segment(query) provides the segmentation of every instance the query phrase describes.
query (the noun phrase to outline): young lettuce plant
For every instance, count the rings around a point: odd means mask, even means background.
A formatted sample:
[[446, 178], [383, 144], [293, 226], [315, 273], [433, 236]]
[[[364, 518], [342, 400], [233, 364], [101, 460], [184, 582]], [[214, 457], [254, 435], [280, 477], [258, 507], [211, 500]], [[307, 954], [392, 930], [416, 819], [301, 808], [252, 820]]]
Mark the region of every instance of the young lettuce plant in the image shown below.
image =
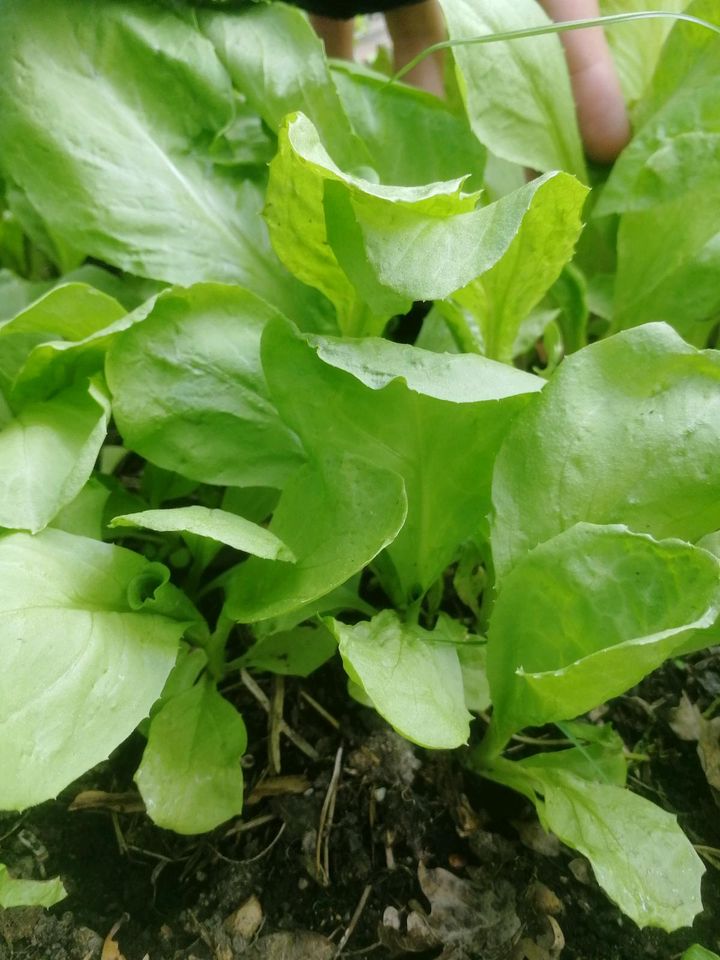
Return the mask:
[[[571, 728], [578, 747], [513, 763], [501, 757], [505, 744], [522, 727], [567, 722], [628, 689], [667, 659], [711, 644], [720, 605], [720, 567], [714, 554], [693, 544], [720, 524], [713, 477], [720, 444], [717, 421], [719, 354], [694, 350], [665, 325], [645, 326], [588, 347], [567, 360], [540, 393], [541, 381], [517, 382], [515, 397], [490, 365], [476, 381], [460, 372], [472, 357], [433, 355], [371, 339], [353, 342], [298, 334], [275, 323], [267, 328], [262, 345], [266, 376], [281, 415], [287, 416], [311, 456], [325, 444], [357, 450], [403, 476], [408, 502], [406, 525], [373, 569], [397, 608], [351, 626], [329, 620], [351, 682], [400, 733], [427, 747], [454, 747], [468, 740], [469, 706], [479, 709], [473, 676], [486, 664], [494, 716], [484, 742], [469, 755], [471, 767], [522, 792], [535, 803], [545, 825], [590, 858], [601, 886], [637, 924], [673, 928], [690, 923], [700, 908], [701, 862], [672, 816], [626, 790], [622, 743], [613, 733], [577, 723]], [[417, 625], [421, 599], [468, 538], [490, 543], [498, 596], [488, 615], [486, 651], [463, 625], [442, 614], [433, 631]], [[261, 591], [261, 560], [240, 569], [226, 607], [229, 615], [250, 620], [248, 608], [237, 604], [237, 590], [254, 597]], [[492, 400], [465, 392], [472, 381], [494, 387]]]
[[[26, 2], [0, 8], [0, 170], [14, 231], [0, 235], [2, 265], [22, 271], [18, 229], [65, 278], [0, 276], [11, 299], [0, 312], [0, 632], [7, 667], [0, 682], [0, 806], [16, 810], [54, 796], [139, 727], [148, 740], [136, 781], [154, 822], [187, 834], [208, 830], [241, 811], [246, 726], [222, 688], [242, 668], [309, 674], [339, 649], [352, 690], [409, 739], [433, 749], [467, 743], [472, 712], [494, 708], [485, 740], [468, 755], [470, 767], [527, 795], [546, 826], [590, 858], [600, 883], [633, 920], [670, 929], [689, 923], [699, 908], [700, 862], [672, 817], [626, 791], [623, 746], [612, 730], [574, 719], [628, 688], [665, 660], [713, 643], [718, 607], [718, 563], [707, 535], [718, 531], [718, 353], [695, 349], [662, 323], [638, 327], [585, 347], [541, 378], [509, 364], [543, 335], [579, 347], [588, 340], [586, 291], [598, 302], [602, 270], [619, 280], [607, 318], [613, 332], [635, 325], [636, 272], [679, 302], [678, 283], [710, 276], [717, 252], [709, 213], [678, 247], [680, 262], [658, 250], [659, 225], [703, 192], [715, 136], [712, 96], [699, 98], [719, 42], [684, 26], [672, 32], [637, 114], [644, 121], [595, 210], [590, 240], [580, 237], [586, 174], [561, 48], [555, 37], [484, 46], [499, 82], [488, 85], [471, 44], [454, 50], [463, 110], [350, 67], [330, 69], [304, 16], [282, 4], [252, 5], [237, 14], [108, 1], [101, 17], [104, 45], [92, 1]], [[452, 42], [546, 20], [530, 0], [499, 12], [498, 4], [443, 0]], [[559, 723], [575, 747], [513, 763], [501, 755], [508, 740], [523, 726]], [[423, 334], [452, 352], [433, 352], [376, 337], [416, 299], [436, 302]], [[497, 156], [544, 172], [496, 198], [480, 194], [487, 144]], [[685, 313], [666, 317], [704, 346], [717, 305], [705, 281]], [[50, 902], [61, 892], [1, 876], [1, 902]], [[455, 589], [475, 618], [457, 620], [441, 609], [446, 571], [456, 562]], [[598, 268], [603, 223], [620, 213], [620, 243]], [[376, 580], [389, 605], [378, 612], [362, 594], [362, 577]], [[709, 120], [701, 137], [687, 127], [685, 106], [698, 103]], [[227, 643], [237, 625], [255, 641], [240, 654]], [[388, 130], [402, 130], [414, 149], [387, 149]], [[698, 15], [715, 17], [718, 0], [697, 0]], [[111, 415], [125, 447], [104, 442]], [[478, 564], [485, 569], [481, 603], [470, 574]], [[123, 478], [127, 450], [145, 463]], [[579, 240], [582, 270], [566, 267]], [[113, 267], [78, 266], [88, 255]], [[665, 128], [673, 130], [670, 148], [657, 142]]]

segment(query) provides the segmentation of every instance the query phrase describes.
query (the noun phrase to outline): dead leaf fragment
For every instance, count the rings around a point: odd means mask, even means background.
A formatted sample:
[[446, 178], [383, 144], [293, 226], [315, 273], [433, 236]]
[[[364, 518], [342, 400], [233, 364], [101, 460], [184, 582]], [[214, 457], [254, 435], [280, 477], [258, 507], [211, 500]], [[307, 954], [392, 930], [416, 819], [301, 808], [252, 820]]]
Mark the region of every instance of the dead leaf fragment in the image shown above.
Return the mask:
[[489, 866], [499, 867], [513, 859], [516, 855], [516, 845], [498, 834], [481, 829], [477, 829], [467, 838], [471, 850], [480, 863]]
[[262, 799], [269, 797], [304, 794], [313, 785], [304, 775], [284, 775], [267, 778], [256, 785], [245, 801], [246, 805], [253, 805], [259, 803]]
[[698, 744], [698, 753], [702, 767], [709, 785], [716, 791], [720, 791], [720, 718], [715, 718], [710, 721], [703, 720], [700, 737]]
[[529, 821], [511, 821], [518, 832], [521, 842], [527, 847], [537, 853], [554, 857], [559, 855], [561, 848], [560, 842], [556, 836], [545, 831], [539, 822], [535, 820]]
[[430, 869], [421, 863], [418, 872], [421, 889], [432, 906], [427, 922], [445, 946], [454, 945], [470, 952], [479, 952], [489, 958], [506, 950], [520, 929], [520, 922], [515, 909], [515, 893], [511, 885], [487, 872], [475, 871], [472, 880], [465, 880], [441, 868]]
[[564, 908], [562, 903], [557, 894], [544, 884], [539, 881], [534, 881], [528, 889], [528, 898], [534, 909], [539, 913], [545, 916], [555, 916], [563, 912]]
[[224, 922], [224, 927], [227, 933], [234, 938], [239, 938], [247, 942], [251, 941], [262, 925], [264, 918], [262, 907], [257, 897], [253, 894], [237, 908]]
[[122, 793], [113, 793], [97, 790], [87, 790], [78, 794], [68, 807], [69, 811], [106, 810], [117, 813], [127, 813], [144, 812], [145, 806], [139, 794], [133, 791]]
[[309, 932], [279, 932], [263, 937], [243, 954], [246, 960], [332, 960], [335, 952], [334, 944], [321, 935]]
[[546, 931], [538, 937], [537, 943], [545, 948], [553, 959], [560, 957], [565, 945], [565, 938], [562, 930], [559, 924], [555, 918], [551, 916], [545, 918], [546, 926]]
[[544, 948], [529, 938], [523, 938], [516, 946], [511, 955], [510, 960], [553, 960], [552, 955]]
[[127, 914], [114, 924], [104, 941], [101, 956], [101, 960], [127, 960], [120, 951], [118, 943], [114, 938], [120, 928], [128, 918]]
[[720, 716], [710, 720], [705, 719], [698, 707], [683, 693], [678, 707], [673, 711], [670, 726], [681, 739], [688, 741], [697, 741], [698, 745], [697, 750], [701, 765], [708, 783], [715, 791], [720, 791]]
[[424, 915], [412, 910], [407, 917], [392, 906], [388, 906], [384, 911], [383, 918], [378, 930], [378, 937], [383, 946], [387, 948], [394, 955], [401, 953], [422, 953], [442, 945], [440, 941]]
[[572, 860], [568, 863], [568, 868], [576, 880], [580, 883], [586, 886], [596, 886], [595, 878], [589, 863], [586, 859], [580, 857]]
[[680, 739], [687, 741], [699, 741], [702, 715], [697, 705], [692, 703], [685, 692], [683, 692], [679, 704], [671, 713], [670, 727]]

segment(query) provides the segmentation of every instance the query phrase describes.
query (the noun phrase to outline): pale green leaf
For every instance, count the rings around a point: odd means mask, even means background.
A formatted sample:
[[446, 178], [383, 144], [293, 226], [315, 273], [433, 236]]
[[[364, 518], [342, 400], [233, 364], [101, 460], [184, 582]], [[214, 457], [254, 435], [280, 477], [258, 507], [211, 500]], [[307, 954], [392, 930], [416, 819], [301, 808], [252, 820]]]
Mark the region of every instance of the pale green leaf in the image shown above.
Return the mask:
[[43, 907], [48, 908], [63, 900], [68, 895], [59, 877], [42, 881], [25, 880], [11, 877], [5, 864], [0, 864], [0, 907], [6, 909], [16, 907]]
[[10, 319], [0, 324], [0, 342], [10, 334], [30, 333], [50, 339], [79, 340], [96, 332], [126, 314], [125, 308], [114, 298], [83, 282], [72, 281], [60, 283]]
[[105, 524], [105, 511], [111, 491], [97, 476], [92, 476], [73, 500], [59, 511], [48, 526], [73, 534], [102, 541]]
[[[622, 212], [618, 236], [618, 261], [614, 324], [615, 330], [653, 320], [666, 320], [686, 335], [695, 336], [694, 324], [706, 321], [699, 340], [705, 344], [713, 316], [720, 308], [716, 279], [720, 258], [720, 194], [716, 173], [720, 159], [720, 80], [717, 69], [720, 47], [720, 36], [695, 24], [679, 23], [673, 28], [663, 51], [647, 97], [640, 105], [641, 122], [634, 138], [618, 160], [595, 212], [599, 217], [611, 212]], [[698, 0], [687, 11], [720, 24], [719, 0]]]
[[335, 654], [337, 647], [335, 638], [324, 625], [314, 626], [302, 626], [261, 637], [242, 657], [242, 665], [248, 668], [285, 675], [307, 677]]
[[539, 808], [544, 825], [564, 842], [589, 858], [598, 883], [621, 910], [641, 927], [653, 926], [669, 931], [691, 925], [695, 916], [703, 909], [700, 886], [705, 869], [697, 853], [678, 825], [676, 817], [647, 800], [619, 787], [590, 782], [559, 770], [536, 770], [531, 772], [545, 798]]
[[491, 704], [491, 697], [489, 683], [487, 675], [487, 647], [485, 643], [480, 642], [480, 638], [471, 636], [466, 643], [458, 644], [456, 648], [462, 673], [465, 701], [468, 710], [479, 713], [487, 710]]
[[535, 769], [547, 769], [564, 771], [591, 782], [604, 783], [624, 787], [627, 779], [627, 767], [623, 741], [610, 724], [595, 726], [589, 723], [578, 721], [558, 723], [559, 732], [575, 742], [575, 746], [556, 751], [537, 753], [518, 762], [518, 766], [531, 771]]
[[5, 663], [0, 678], [0, 766], [3, 771], [0, 793], [0, 809], [21, 809], [56, 796], [60, 790], [111, 753], [147, 714], [160, 693], [175, 660], [178, 642], [189, 623], [170, 619], [165, 610], [173, 610], [175, 591], [166, 584], [162, 603], [132, 605], [129, 597], [132, 584], [146, 577], [150, 564], [142, 557], [124, 549], [49, 529], [34, 537], [19, 533], [0, 538], [0, 639]]
[[407, 504], [402, 478], [371, 462], [348, 455], [323, 458], [302, 468], [286, 485], [269, 527], [296, 556], [296, 563], [290, 564], [252, 557], [237, 568], [229, 583], [225, 614], [239, 622], [254, 622], [290, 612], [330, 592], [364, 567], [396, 537], [405, 520]]
[[[643, 95], [651, 80], [664, 42], [673, 25], [673, 21], [667, 17], [612, 25], [605, 31], [626, 102], [633, 103]], [[600, 12], [605, 15], [647, 11], [649, 7], [645, 0], [600, 0]], [[653, 9], [680, 13], [688, 4], [688, 0], [661, 0], [652, 4]]]
[[0, 429], [0, 527], [38, 531], [44, 528], [61, 509], [72, 502], [89, 478], [106, 434], [110, 411], [108, 398], [100, 387], [87, 382], [63, 390], [50, 400], [29, 404]]
[[[550, 221], [547, 228], [556, 237], [563, 236], [560, 254], [572, 247], [578, 232], [578, 211], [585, 191], [571, 175], [555, 171], [535, 179], [487, 206], [474, 210], [428, 216], [421, 207], [398, 204], [389, 207], [370, 195], [352, 196], [350, 200], [355, 225], [353, 229], [360, 236], [365, 256], [378, 284], [396, 294], [415, 300], [430, 300], [448, 297], [493, 267], [507, 254], [517, 236], [523, 222], [536, 201], [542, 205], [558, 203], [558, 210], [548, 214]], [[547, 261], [555, 258], [545, 251], [542, 273], [548, 272]], [[345, 242], [350, 244], [352, 237], [348, 219]], [[540, 285], [529, 276], [526, 281], [529, 287]]]
[[0, 272], [0, 322], [10, 318], [26, 307], [52, 287], [52, 281], [31, 281], [17, 275], [8, 269], [2, 268]]
[[692, 945], [682, 956], [681, 960], [720, 960], [717, 954], [710, 951], [699, 945]]
[[260, 187], [224, 168], [212, 165], [203, 155], [234, 118], [235, 93], [210, 41], [177, 11], [146, 3], [109, 0], [99, 8], [93, 0], [30, 0], [3, 5], [0, 14], [0, 168], [17, 183], [54, 234], [86, 253], [135, 274], [172, 282], [210, 280], [242, 283], [291, 313], [312, 311], [317, 301], [282, 269], [269, 248], [259, 214], [262, 198]]
[[188, 533], [208, 538], [244, 552], [271, 560], [294, 561], [293, 553], [272, 532], [242, 517], [224, 510], [210, 508], [199, 505], [146, 511], [115, 517], [110, 523], [110, 527], [131, 527], [148, 529], [160, 532], [173, 532]]
[[488, 512], [490, 473], [495, 453], [514, 415], [543, 384], [538, 378], [478, 356], [439, 354], [379, 339], [345, 340], [301, 336], [279, 321], [267, 327], [263, 343], [263, 362], [273, 398], [286, 421], [298, 433], [310, 455], [321, 456], [329, 449], [356, 454], [403, 477], [408, 498], [408, 517], [401, 534], [388, 550], [399, 579], [395, 589], [384, 576], [384, 584], [400, 605], [411, 601], [428, 589], [451, 561], [460, 544], [476, 533]]
[[[585, 179], [585, 166], [566, 63], [559, 38], [548, 35], [517, 40], [454, 47], [453, 51], [459, 82], [471, 125], [478, 139], [499, 156], [538, 171], [563, 169]], [[493, 0], [441, 0], [450, 39], [458, 40], [550, 23], [539, 5], [531, 0], [515, 0], [511, 3], [499, 4]]]
[[585, 348], [565, 360], [545, 388], [516, 419], [497, 458], [493, 480], [492, 544], [496, 572], [500, 578], [531, 548], [580, 521], [627, 524], [631, 529], [658, 537], [677, 537], [692, 542], [720, 527], [720, 478], [716, 467], [720, 456], [720, 355], [714, 351], [701, 352], [687, 345], [668, 327], [657, 324], [631, 330]]
[[452, 301], [471, 316], [479, 331], [480, 342], [474, 347], [490, 358], [508, 362], [516, 355], [516, 345], [523, 322], [555, 281], [572, 256], [575, 244], [582, 228], [580, 217], [588, 190], [574, 178], [557, 176], [542, 182], [534, 194], [511, 242], [498, 261], [488, 270], [452, 296]]
[[[711, 554], [678, 540], [657, 541], [621, 526], [578, 524], [527, 553], [503, 580], [492, 615], [488, 639], [488, 672], [494, 709], [491, 733], [498, 743], [523, 727], [573, 718], [624, 692], [672, 655], [691, 646], [692, 631], [701, 631], [714, 623], [720, 610], [720, 562]], [[706, 645], [701, 633], [696, 646]]]
[[485, 162], [485, 151], [470, 130], [465, 113], [456, 113], [443, 101], [423, 90], [404, 84], [388, 84], [387, 77], [354, 63], [335, 61], [332, 66], [332, 75], [345, 111], [370, 154], [370, 163], [382, 183], [400, 185], [419, 185], [440, 181], [448, 181], [470, 173], [472, 186], [480, 186]]
[[348, 626], [336, 620], [329, 622], [338, 640], [340, 654], [351, 680], [360, 686], [378, 712], [403, 736], [423, 746], [438, 749], [450, 749], [467, 742], [471, 717], [466, 708], [462, 673], [455, 645], [437, 639], [437, 635], [416, 625], [402, 622], [394, 611], [385, 610], [371, 620]]
[[263, 327], [277, 312], [245, 289], [217, 284], [199, 284], [187, 289], [177, 288], [158, 297], [147, 318], [125, 331], [110, 347], [106, 369], [113, 400], [113, 413], [126, 445], [154, 463], [200, 482], [246, 486], [281, 486], [304, 460], [298, 441], [281, 422], [269, 398], [260, 365], [259, 348]]
[[278, 154], [271, 165], [265, 214], [274, 248], [285, 265], [299, 278], [322, 291], [336, 307], [340, 329], [347, 333], [380, 332], [385, 321], [403, 306], [402, 299], [386, 292], [385, 315], [374, 314], [364, 299], [365, 291], [352, 282], [329, 244], [323, 201], [327, 183], [340, 184], [350, 195], [375, 200], [375, 206], [389, 216], [397, 206], [408, 210], [411, 215], [439, 218], [473, 210], [478, 195], [462, 193], [463, 178], [417, 186], [388, 186], [375, 183], [341, 170], [327, 151], [311, 121], [301, 113], [290, 117], [280, 132]]
[[272, 130], [277, 131], [288, 114], [301, 111], [312, 120], [326, 146], [341, 165], [351, 167], [369, 160], [362, 143], [355, 134], [344, 112], [330, 73], [321, 41], [301, 11], [284, 4], [256, 4], [228, 13], [207, 10], [200, 12], [198, 20], [201, 29], [212, 42], [231, 79], [250, 107]]
[[0, 385], [5, 388], [11, 401], [16, 408], [29, 400], [42, 400], [68, 383], [45, 372], [43, 380], [34, 391], [27, 388], [24, 367], [39, 345], [52, 341], [70, 344], [92, 336], [102, 329], [123, 317], [127, 311], [118, 301], [84, 283], [70, 282], [55, 287], [16, 315], [0, 325]]
[[188, 690], [168, 699], [151, 721], [147, 746], [135, 777], [149, 815], [158, 826], [183, 834], [195, 834], [212, 830], [221, 823], [240, 813], [243, 803], [243, 774], [240, 760], [247, 746], [247, 736], [243, 720], [231, 704], [218, 693], [213, 682], [205, 678]]
[[154, 295], [137, 308], [78, 340], [66, 339], [44, 339], [32, 348], [14, 379], [12, 390], [13, 401], [18, 405], [44, 399], [61, 389], [85, 377], [92, 376], [103, 370], [106, 354], [110, 345], [121, 333], [147, 317], [154, 307], [155, 299]]

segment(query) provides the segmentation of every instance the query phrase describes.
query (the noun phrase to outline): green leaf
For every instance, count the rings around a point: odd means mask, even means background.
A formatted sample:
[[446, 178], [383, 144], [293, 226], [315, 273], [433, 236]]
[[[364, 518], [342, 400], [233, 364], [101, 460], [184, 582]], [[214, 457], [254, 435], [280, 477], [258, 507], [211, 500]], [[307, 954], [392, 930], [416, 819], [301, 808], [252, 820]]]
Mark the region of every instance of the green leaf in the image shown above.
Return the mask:
[[126, 309], [113, 298], [84, 283], [71, 282], [62, 284], [52, 289], [16, 315], [0, 325], [0, 386], [4, 387], [15, 408], [29, 400], [42, 400], [68, 384], [67, 380], [52, 376], [52, 372], [46, 368], [41, 382], [28, 387], [29, 378], [24, 369], [28, 361], [33, 365], [33, 355], [39, 346], [52, 340], [70, 344], [92, 336], [125, 315]]
[[681, 960], [720, 960], [717, 954], [710, 951], [698, 945], [692, 945], [682, 956]]
[[403, 623], [394, 611], [385, 610], [371, 620], [348, 626], [335, 619], [329, 623], [337, 639], [345, 668], [352, 681], [360, 686], [378, 712], [400, 733], [408, 739], [423, 746], [436, 749], [450, 749], [467, 742], [471, 717], [466, 708], [462, 672], [454, 644], [436, 640], [438, 635], [413, 624]]
[[113, 399], [113, 413], [126, 445], [158, 465], [199, 481], [224, 485], [281, 486], [304, 460], [298, 441], [282, 423], [268, 396], [260, 364], [259, 347], [263, 327], [277, 312], [245, 289], [217, 284], [199, 284], [187, 289], [176, 288], [159, 296], [146, 319], [124, 332], [110, 347], [106, 368]]
[[[448, 297], [493, 267], [510, 249], [529, 211], [535, 202], [559, 204], [558, 214], [566, 216], [564, 227], [554, 210], [547, 215], [552, 219], [548, 227], [556, 237], [567, 233], [571, 246], [577, 236], [578, 210], [582, 203], [583, 189], [570, 174], [555, 172], [537, 178], [492, 204], [475, 210], [439, 211], [429, 215], [419, 206], [397, 204], [391, 207], [370, 196], [350, 197], [355, 225], [352, 229], [360, 235], [364, 256], [379, 285], [399, 295], [414, 300], [430, 300]], [[547, 259], [554, 259], [545, 252], [539, 273], [541, 278], [547, 271]], [[346, 224], [346, 244], [352, 241], [351, 226]], [[561, 250], [566, 252], [568, 243], [564, 237]]]
[[[693, 632], [712, 626], [720, 610], [720, 562], [712, 555], [679, 540], [656, 541], [646, 535], [633, 533], [625, 527], [578, 524], [527, 553], [503, 580], [491, 620], [488, 641], [488, 673], [494, 709], [492, 727], [494, 742], [504, 741], [513, 732], [525, 726], [570, 719], [627, 690], [674, 653], [687, 648]], [[699, 646], [706, 645], [700, 634]]]
[[[375, 73], [354, 63], [335, 61], [332, 66], [332, 76], [346, 113], [370, 154], [370, 163], [382, 183], [409, 186], [451, 180], [471, 173], [472, 186], [480, 186], [485, 162], [485, 150], [471, 132], [465, 115], [453, 112], [445, 102], [425, 91], [403, 84], [389, 84], [386, 76]], [[333, 147], [327, 146], [331, 155], [335, 155]]]
[[[622, 215], [618, 233], [618, 262], [612, 330], [618, 330], [657, 320], [669, 322], [686, 338], [705, 346], [720, 309], [720, 299], [716, 279], [720, 264], [720, 231], [716, 228], [720, 217], [720, 193], [714, 175], [720, 164], [720, 125], [717, 133], [693, 132], [678, 137], [647, 160], [647, 179], [665, 181], [671, 199], [664, 201], [659, 197], [656, 206]], [[695, 184], [689, 182], [690, 170], [698, 177]]]
[[360, 597], [359, 590], [363, 571], [359, 570], [343, 583], [325, 594], [287, 613], [258, 622], [253, 625], [253, 634], [260, 640], [277, 633], [288, 633], [300, 624], [311, 623], [317, 624], [317, 618], [326, 615], [337, 615], [342, 612], [362, 613], [370, 617], [377, 612], [376, 608]]
[[201, 11], [198, 16], [199, 27], [212, 42], [231, 79], [250, 107], [272, 130], [277, 131], [288, 114], [300, 111], [311, 119], [331, 153], [341, 165], [351, 167], [369, 160], [363, 145], [354, 132], [344, 112], [330, 73], [321, 41], [301, 11], [285, 4], [260, 4], [227, 14], [216, 11]]
[[29, 260], [36, 262], [27, 264], [33, 272], [41, 274], [47, 272], [47, 268], [38, 270], [37, 262], [45, 258], [56, 267], [60, 274], [66, 273], [78, 268], [86, 257], [81, 250], [76, 249], [51, 229], [30, 201], [24, 191], [15, 184], [9, 183], [7, 189], [7, 198], [8, 206], [13, 215], [22, 226], [30, 246]]
[[0, 322], [10, 318], [22, 310], [47, 291], [52, 285], [52, 281], [31, 281], [18, 276], [8, 269], [0, 269]]
[[45, 337], [33, 347], [27, 355], [12, 384], [12, 398], [16, 405], [46, 399], [54, 393], [86, 377], [90, 377], [102, 371], [108, 347], [122, 332], [145, 318], [153, 308], [155, 301], [154, 296], [129, 313], [125, 313], [117, 319], [78, 340], [68, 339], [49, 339]]
[[[614, 330], [654, 320], [666, 320], [687, 336], [695, 336], [694, 324], [706, 321], [699, 332], [701, 345], [705, 344], [713, 316], [720, 308], [716, 279], [720, 263], [720, 194], [716, 174], [720, 158], [720, 79], [716, 68], [720, 54], [720, 36], [691, 24], [676, 24], [664, 49], [646, 101], [641, 105], [643, 122], [614, 169], [598, 205], [596, 215], [621, 212], [618, 240], [618, 266], [615, 303]], [[719, 0], [700, 0], [688, 11], [720, 24]]]
[[676, 537], [692, 542], [720, 527], [720, 483], [716, 469], [720, 453], [720, 355], [714, 351], [699, 352], [685, 343], [667, 326], [656, 324], [630, 330], [581, 350], [564, 361], [541, 394], [517, 417], [498, 455], [493, 480], [492, 545], [496, 572], [501, 579], [528, 550], [581, 520], [600, 524], [625, 523], [634, 531], [650, 533], [657, 538]]
[[621, 787], [625, 786], [627, 775], [627, 764], [625, 758], [623, 741], [609, 724], [598, 726], [581, 722], [566, 722], [558, 725], [562, 733], [577, 744], [570, 748], [552, 752], [542, 752], [518, 761], [518, 766], [531, 772], [536, 769], [565, 771], [590, 782], [604, 783]]
[[[558, 37], [549, 35], [526, 39], [453, 47], [453, 53], [459, 82], [472, 128], [479, 140], [499, 156], [535, 170], [546, 171], [559, 168], [586, 179], [585, 166], [565, 58]], [[513, 0], [512, 4], [498, 4], [492, 0], [440, 0], [451, 40], [461, 40], [492, 33], [522, 29], [551, 22], [534, 0]]]
[[238, 567], [230, 582], [226, 604], [226, 616], [241, 622], [254, 622], [290, 612], [328, 593], [364, 567], [395, 538], [405, 520], [407, 505], [402, 479], [398, 476], [370, 462], [348, 455], [335, 458], [326, 458], [302, 467], [285, 488], [269, 527], [289, 548], [297, 559], [293, 565], [252, 557]]
[[467, 286], [453, 294], [451, 300], [472, 317], [470, 328], [479, 330], [479, 343], [472, 345], [465, 343], [466, 349], [476, 349], [493, 359], [510, 362], [516, 354], [516, 345], [523, 321], [557, 279], [571, 257], [582, 226], [580, 218], [588, 189], [571, 177], [555, 176], [540, 183], [534, 193], [511, 242], [496, 263]]
[[479, 637], [469, 636], [467, 642], [458, 644], [456, 648], [461, 668], [466, 706], [468, 710], [478, 713], [485, 711], [491, 706], [491, 698], [487, 672], [487, 646]]
[[[669, 19], [649, 19], [622, 24], [616, 24], [606, 30], [606, 34], [626, 101], [632, 104], [642, 96], [651, 81], [664, 42], [673, 25], [673, 20]], [[600, 0], [600, 10], [603, 15], [647, 11], [648, 6], [645, 0]], [[681, 13], [688, 4], [688, 0], [664, 0], [653, 4], [653, 9]]]
[[527, 394], [543, 386], [539, 378], [477, 356], [438, 354], [373, 338], [354, 341], [298, 335], [289, 325], [277, 321], [268, 326], [263, 341], [263, 361], [271, 392], [283, 417], [298, 434], [310, 455], [320, 457], [329, 449], [356, 454], [403, 477], [408, 499], [408, 518], [402, 531], [388, 551], [399, 578], [395, 600], [401, 604], [414, 600], [432, 584], [452, 560], [459, 545], [478, 530], [489, 508], [489, 484], [494, 454], [512, 418], [527, 401]]
[[621, 910], [641, 927], [653, 926], [669, 931], [691, 925], [694, 918], [702, 909], [700, 885], [705, 868], [690, 842], [678, 825], [676, 817], [647, 800], [619, 787], [589, 782], [568, 772], [536, 768], [532, 770], [533, 787], [545, 796], [536, 804], [544, 826], [589, 859], [598, 883]]
[[205, 678], [188, 690], [169, 699], [152, 719], [147, 746], [135, 777], [149, 815], [158, 826], [184, 834], [195, 834], [208, 831], [241, 812], [243, 803], [243, 774], [240, 760], [247, 746], [247, 735], [243, 720], [232, 705], [218, 693], [213, 682]]
[[[145, 716], [162, 689], [175, 660], [178, 642], [189, 623], [170, 619], [163, 610], [133, 609], [127, 596], [134, 581], [145, 575], [149, 565], [143, 557], [121, 548], [49, 529], [34, 537], [19, 533], [0, 537], [0, 637], [5, 665], [0, 676], [0, 766], [4, 772], [0, 788], [0, 809], [21, 809], [56, 796], [69, 783], [110, 754]], [[171, 606], [172, 588], [165, 587], [165, 606]]]
[[80, 536], [98, 540], [102, 540], [105, 525], [104, 518], [111, 491], [98, 477], [92, 476], [73, 500], [59, 511], [50, 523], [50, 527]]
[[248, 668], [285, 675], [307, 677], [333, 656], [337, 649], [337, 643], [331, 632], [323, 625], [317, 626], [300, 626], [290, 630], [273, 633], [259, 639], [242, 657], [242, 665]]
[[60, 392], [50, 401], [29, 404], [0, 429], [0, 527], [38, 531], [44, 528], [58, 512], [75, 498], [89, 478], [106, 434], [110, 411], [107, 396], [99, 386], [86, 383], [70, 387]]
[[146, 3], [109, 0], [99, 12], [95, 0], [59, 0], [48, 7], [44, 0], [4, 4], [0, 13], [0, 124], [4, 133], [0, 147], [0, 168], [19, 185], [52, 231], [76, 248], [132, 273], [171, 282], [210, 280], [241, 283], [300, 317], [318, 302], [284, 272], [269, 248], [259, 215], [261, 188], [210, 162], [202, 155], [234, 118], [235, 93], [211, 43], [181, 15]]
[[270, 531], [242, 517], [224, 510], [208, 508], [198, 505], [184, 507], [150, 510], [116, 517], [110, 522], [110, 527], [127, 527], [142, 528], [163, 532], [189, 533], [210, 539], [256, 556], [271, 560], [294, 561], [293, 553]]
[[68, 895], [59, 877], [43, 881], [35, 881], [12, 878], [4, 864], [0, 864], [0, 906], [4, 909], [16, 907], [43, 907], [48, 908], [63, 900]]
[[265, 214], [274, 248], [283, 262], [297, 277], [320, 290], [337, 307], [340, 329], [349, 334], [378, 333], [392, 313], [402, 312], [403, 300], [386, 293], [385, 314], [375, 315], [364, 299], [365, 291], [356, 287], [346, 273], [329, 243], [323, 201], [327, 183], [338, 183], [353, 196], [367, 200], [386, 217], [391, 217], [396, 207], [407, 209], [410, 214], [438, 218], [473, 210], [478, 194], [462, 194], [463, 178], [420, 186], [386, 186], [343, 172], [329, 155], [311, 121], [301, 113], [290, 117], [280, 131], [278, 153], [271, 165]]

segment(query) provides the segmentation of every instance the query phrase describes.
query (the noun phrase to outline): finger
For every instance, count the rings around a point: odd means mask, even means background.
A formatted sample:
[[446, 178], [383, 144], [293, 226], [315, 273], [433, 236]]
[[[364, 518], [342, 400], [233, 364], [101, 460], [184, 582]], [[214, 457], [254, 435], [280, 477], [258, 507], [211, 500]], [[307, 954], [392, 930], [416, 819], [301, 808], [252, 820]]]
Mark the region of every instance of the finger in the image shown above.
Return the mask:
[[[603, 30], [599, 27], [564, 32], [561, 37], [565, 50], [577, 112], [580, 131], [587, 154], [594, 160], [603, 163], [611, 162], [628, 142], [631, 132], [629, 120], [620, 84]], [[544, 9], [555, 21], [591, 18], [599, 16], [598, 0], [540, 0]]]

